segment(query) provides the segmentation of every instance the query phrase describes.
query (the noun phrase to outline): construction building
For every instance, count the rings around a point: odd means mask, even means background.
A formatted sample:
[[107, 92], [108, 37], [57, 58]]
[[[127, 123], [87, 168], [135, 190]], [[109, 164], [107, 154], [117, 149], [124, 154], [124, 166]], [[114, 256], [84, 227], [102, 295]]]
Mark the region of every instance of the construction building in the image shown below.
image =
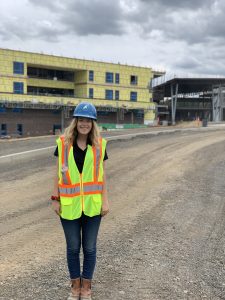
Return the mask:
[[153, 95], [153, 100], [157, 105], [156, 115], [162, 120], [166, 120], [173, 125], [178, 121], [192, 121], [197, 119], [218, 122], [225, 121], [225, 76], [193, 75], [194, 74], [184, 75], [165, 74], [165, 75], [152, 79], [150, 84]]
[[0, 135], [21, 136], [32, 136], [53, 134], [67, 126], [71, 119], [73, 111], [76, 105], [83, 101], [87, 101], [91, 102], [96, 106], [98, 113], [98, 122], [101, 126], [106, 128], [139, 126], [150, 125], [154, 122], [155, 116], [155, 104], [152, 100], [152, 94], [149, 88], [149, 83], [152, 78], [163, 74], [159, 72], [154, 72], [151, 68], [131, 66], [127, 65], [94, 61], [19, 51], [4, 49], [0, 49]]

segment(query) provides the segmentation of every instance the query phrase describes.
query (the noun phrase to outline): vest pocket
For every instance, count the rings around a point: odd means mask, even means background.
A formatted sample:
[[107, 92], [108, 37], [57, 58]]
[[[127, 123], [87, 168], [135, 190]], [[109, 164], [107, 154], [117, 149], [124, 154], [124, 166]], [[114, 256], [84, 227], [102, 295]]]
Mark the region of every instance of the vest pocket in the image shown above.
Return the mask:
[[61, 205], [72, 205], [73, 199], [72, 197], [60, 197], [60, 201]]
[[102, 194], [94, 194], [92, 195], [86, 195], [85, 198], [84, 207], [84, 211], [85, 215], [89, 216], [90, 217], [98, 215], [100, 215], [101, 211], [102, 203]]
[[76, 219], [80, 217], [82, 213], [82, 206], [80, 197], [79, 196], [77, 197], [60, 197], [61, 207], [61, 216], [63, 219], [72, 220]]

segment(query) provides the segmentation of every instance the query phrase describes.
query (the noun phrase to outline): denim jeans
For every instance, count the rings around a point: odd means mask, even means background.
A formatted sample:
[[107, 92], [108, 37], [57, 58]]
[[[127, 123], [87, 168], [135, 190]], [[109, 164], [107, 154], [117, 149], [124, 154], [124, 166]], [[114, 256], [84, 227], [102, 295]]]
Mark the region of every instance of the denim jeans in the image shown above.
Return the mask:
[[[86, 279], [92, 279], [96, 263], [96, 245], [98, 232], [101, 220], [101, 215], [90, 217], [83, 214], [79, 219], [71, 220], [67, 220], [60, 217], [63, 228], [66, 240], [67, 248], [67, 262], [71, 280], [72, 279], [75, 279], [81, 276]], [[81, 244], [82, 242], [83, 256], [84, 257], [83, 264], [83, 271], [81, 275], [80, 266], [80, 252]]]

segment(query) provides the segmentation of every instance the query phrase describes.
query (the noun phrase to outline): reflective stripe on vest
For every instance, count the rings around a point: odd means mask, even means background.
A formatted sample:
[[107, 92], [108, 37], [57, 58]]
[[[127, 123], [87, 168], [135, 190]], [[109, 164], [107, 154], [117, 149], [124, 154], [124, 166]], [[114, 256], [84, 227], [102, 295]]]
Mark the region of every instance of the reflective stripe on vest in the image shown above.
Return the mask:
[[95, 184], [93, 185], [84, 185], [83, 189], [84, 193], [88, 194], [89, 193], [94, 193], [94, 192], [98, 193], [103, 191], [103, 184]]
[[68, 157], [71, 146], [65, 145], [63, 136], [62, 138], [61, 136], [62, 144], [62, 166], [61, 171], [62, 177], [64, 184], [71, 184], [71, 182], [68, 169]]
[[[65, 187], [62, 185], [63, 186], [59, 186], [60, 195], [63, 196], [65, 196], [72, 197], [80, 194], [80, 186], [69, 187]], [[84, 194], [88, 194], [101, 193], [103, 190], [103, 185], [101, 184], [93, 184], [91, 185], [85, 185], [83, 189]]]
[[99, 173], [99, 166], [102, 155], [102, 139], [100, 139], [99, 142], [99, 148], [93, 147], [92, 148], [93, 153], [94, 157], [94, 170], [93, 173], [94, 171], [93, 179], [94, 177], [94, 182], [97, 182], [98, 177]]
[[80, 184], [79, 186], [69, 187], [63, 187], [63, 185], [61, 186], [59, 186], [60, 195], [62, 196], [63, 195], [67, 195], [72, 197], [72, 196], [80, 194]]

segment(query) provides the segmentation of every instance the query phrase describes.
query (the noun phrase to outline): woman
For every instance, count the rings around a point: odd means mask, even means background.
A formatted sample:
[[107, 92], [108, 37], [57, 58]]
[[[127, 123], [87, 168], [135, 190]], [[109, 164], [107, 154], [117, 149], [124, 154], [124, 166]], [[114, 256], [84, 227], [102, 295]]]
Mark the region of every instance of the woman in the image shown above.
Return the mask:
[[[91, 103], [83, 102], [76, 107], [73, 114], [74, 118], [66, 130], [64, 135], [58, 138], [55, 153], [58, 158], [57, 166], [58, 170], [54, 183], [54, 189], [52, 197], [52, 206], [54, 210], [60, 217], [65, 236], [67, 247], [67, 260], [71, 281], [71, 292], [67, 300], [91, 299], [91, 284], [96, 262], [96, 246], [98, 230], [101, 222], [101, 217], [106, 215], [109, 211], [109, 207], [106, 188], [105, 161], [108, 157], [106, 151], [106, 140], [100, 137], [99, 131], [96, 123], [97, 117], [96, 109]], [[80, 253], [81, 243], [82, 245], [84, 257], [82, 274], [80, 270]]]

